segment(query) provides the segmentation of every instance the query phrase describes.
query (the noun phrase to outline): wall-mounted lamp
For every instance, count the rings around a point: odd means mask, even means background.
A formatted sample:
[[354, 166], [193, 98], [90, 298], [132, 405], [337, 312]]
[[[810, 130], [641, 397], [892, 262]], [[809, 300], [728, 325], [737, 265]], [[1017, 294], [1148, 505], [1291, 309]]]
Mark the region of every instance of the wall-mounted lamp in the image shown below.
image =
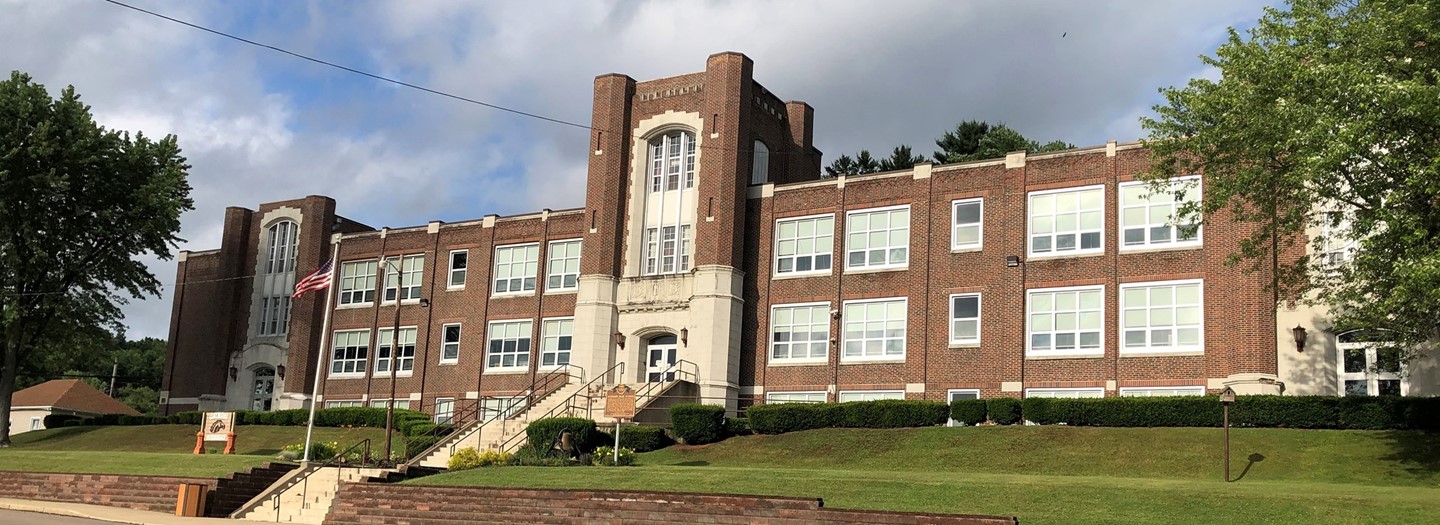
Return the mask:
[[1303, 352], [1307, 336], [1307, 330], [1302, 326], [1298, 325], [1291, 329], [1293, 338], [1296, 344], [1297, 352]]
[[1019, 256], [1010, 255], [1006, 257], [1006, 266], [1011, 268], [1020, 266], [1021, 260]]
[[283, 365], [277, 365], [276, 370], [277, 375], [279, 379], [284, 380], [286, 373], [286, 367]]
[[614, 340], [616, 346], [623, 349], [625, 345], [626, 338], [624, 334], [618, 331], [613, 334]]
[[683, 345], [688, 346], [688, 328], [682, 328], [680, 331], [680, 339]]
[[420, 307], [424, 308], [428, 308], [430, 305], [430, 301], [426, 298], [420, 298], [418, 304]]
[[231, 381], [236, 381], [238, 378], [238, 368], [233, 366], [229, 367], [229, 374]]

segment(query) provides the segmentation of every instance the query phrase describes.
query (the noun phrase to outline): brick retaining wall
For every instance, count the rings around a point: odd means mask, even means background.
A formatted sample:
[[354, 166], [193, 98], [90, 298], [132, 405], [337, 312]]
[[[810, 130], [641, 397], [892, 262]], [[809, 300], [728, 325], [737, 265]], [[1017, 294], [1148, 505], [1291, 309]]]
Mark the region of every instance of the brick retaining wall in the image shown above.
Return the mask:
[[45, 473], [0, 471], [0, 493], [12, 498], [45, 501], [53, 501], [122, 507], [140, 510], [173, 513], [176, 507], [179, 483], [206, 484], [211, 491], [217, 486], [217, 479], [155, 476], [73, 473]]
[[1019, 522], [1012, 517], [865, 511], [824, 508], [820, 499], [628, 491], [496, 488], [486, 487], [445, 487], [364, 483], [346, 483], [341, 488], [324, 522], [328, 525], [426, 525], [540, 523], [559, 525], [660, 524], [718, 524], [795, 525], [815, 523], [918, 525], [1012, 525]]

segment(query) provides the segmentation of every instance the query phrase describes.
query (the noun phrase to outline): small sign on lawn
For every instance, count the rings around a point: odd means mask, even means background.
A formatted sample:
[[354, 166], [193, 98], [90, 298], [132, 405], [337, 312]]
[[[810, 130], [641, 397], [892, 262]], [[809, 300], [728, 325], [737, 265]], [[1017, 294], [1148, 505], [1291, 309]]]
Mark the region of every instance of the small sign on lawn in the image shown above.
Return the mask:
[[604, 416], [616, 419], [633, 419], [636, 411], [636, 406], [635, 391], [627, 386], [622, 384], [615, 387], [607, 392]]
[[196, 435], [196, 443], [193, 454], [204, 454], [204, 443], [213, 441], [225, 443], [224, 454], [234, 454], [235, 440], [235, 412], [205, 412], [203, 416], [201, 429]]

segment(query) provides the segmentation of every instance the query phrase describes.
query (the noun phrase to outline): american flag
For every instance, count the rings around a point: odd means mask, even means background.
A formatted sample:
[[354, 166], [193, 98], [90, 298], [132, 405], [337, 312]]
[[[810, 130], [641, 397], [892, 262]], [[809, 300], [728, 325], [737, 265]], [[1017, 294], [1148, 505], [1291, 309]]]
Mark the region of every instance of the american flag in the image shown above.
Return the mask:
[[326, 289], [330, 286], [333, 274], [333, 259], [327, 261], [314, 271], [296, 284], [292, 297], [297, 298], [308, 292]]

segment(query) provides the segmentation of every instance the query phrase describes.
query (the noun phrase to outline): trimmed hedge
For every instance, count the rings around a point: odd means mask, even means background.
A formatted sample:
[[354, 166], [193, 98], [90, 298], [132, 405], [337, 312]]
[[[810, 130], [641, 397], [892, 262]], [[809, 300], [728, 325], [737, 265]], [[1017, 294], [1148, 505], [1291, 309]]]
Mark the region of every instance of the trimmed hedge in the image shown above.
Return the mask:
[[692, 403], [682, 403], [671, 406], [669, 412], [673, 431], [676, 438], [686, 444], [695, 445], [717, 442], [726, 437], [725, 409], [723, 406]]
[[879, 400], [835, 404], [825, 403], [806, 404], [802, 403], [767, 404], [752, 406], [747, 413], [751, 427], [757, 434], [775, 434], [810, 429], [840, 427], [845, 428], [899, 428], [944, 425], [950, 416], [950, 406], [940, 402], [916, 400]]
[[[667, 435], [661, 426], [622, 426], [620, 430], [620, 447], [624, 449], [630, 449], [636, 452], [647, 452], [664, 448], [673, 444], [673, 440]], [[605, 445], [614, 446], [613, 436], [611, 436], [612, 441], [608, 441]]]
[[43, 424], [46, 429], [58, 428], [66, 426], [75, 426], [79, 421], [84, 419], [79, 416], [67, 414], [50, 414], [43, 417]]
[[1021, 415], [1022, 405], [1020, 399], [1014, 398], [1005, 398], [994, 398], [985, 400], [986, 413], [988, 420], [992, 423], [999, 425], [1010, 425], [1018, 423], [1022, 420]]
[[[1239, 396], [1230, 410], [1231, 426], [1318, 429], [1370, 429], [1377, 430], [1420, 429], [1429, 430], [1440, 429], [1440, 398], [1297, 396]], [[1080, 426], [1134, 427], [1217, 427], [1223, 424], [1223, 410], [1216, 396], [1182, 396], [1178, 397], [1078, 399], [1027, 398], [1021, 403], [1024, 419], [1037, 424], [1062, 424]]]
[[572, 443], [578, 448], [581, 453], [587, 453], [604, 444], [602, 434], [597, 430], [595, 421], [589, 419], [569, 417], [543, 418], [532, 422], [526, 428], [527, 439], [533, 447], [547, 447], [556, 442], [563, 431], [568, 429], [571, 433]]
[[986, 404], [984, 400], [976, 399], [962, 399], [952, 401], [949, 405], [949, 419], [961, 424], [973, 426], [986, 421]]
[[[315, 425], [323, 427], [365, 427], [384, 428], [387, 409], [363, 407], [340, 407], [316, 410]], [[204, 414], [198, 411], [188, 411], [165, 417], [107, 414], [84, 420], [85, 425], [129, 425], [182, 424], [199, 425]], [[237, 425], [301, 426], [308, 424], [309, 412], [307, 408], [273, 411], [255, 411], [243, 410], [235, 411]], [[429, 422], [430, 416], [422, 412], [396, 408], [394, 412], [394, 427], [400, 430], [407, 421]]]

